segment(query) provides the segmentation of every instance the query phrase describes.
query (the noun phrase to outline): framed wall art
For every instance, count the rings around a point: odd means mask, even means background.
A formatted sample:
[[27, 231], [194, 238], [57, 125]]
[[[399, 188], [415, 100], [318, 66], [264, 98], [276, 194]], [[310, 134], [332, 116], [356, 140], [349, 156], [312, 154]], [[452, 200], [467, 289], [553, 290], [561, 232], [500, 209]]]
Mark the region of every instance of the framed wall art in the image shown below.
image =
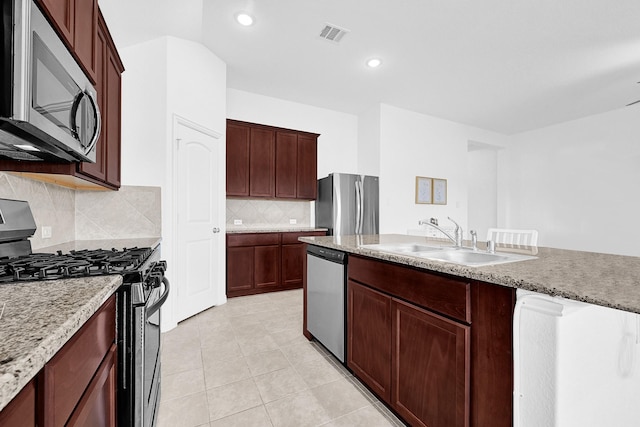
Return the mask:
[[447, 179], [438, 179], [434, 178], [432, 186], [433, 188], [433, 204], [446, 205], [447, 203]]
[[415, 193], [415, 204], [433, 204], [433, 195], [432, 191], [433, 187], [433, 180], [432, 178], [416, 176]]

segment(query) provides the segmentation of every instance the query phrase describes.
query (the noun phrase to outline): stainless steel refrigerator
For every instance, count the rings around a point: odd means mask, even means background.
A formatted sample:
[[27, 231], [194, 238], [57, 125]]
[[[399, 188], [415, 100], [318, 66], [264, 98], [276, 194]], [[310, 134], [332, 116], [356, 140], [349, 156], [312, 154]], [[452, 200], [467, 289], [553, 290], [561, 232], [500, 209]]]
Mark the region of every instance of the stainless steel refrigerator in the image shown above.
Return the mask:
[[379, 233], [379, 177], [339, 173], [334, 173], [318, 181], [318, 196], [316, 202], [316, 226], [329, 229], [329, 235], [362, 235]]

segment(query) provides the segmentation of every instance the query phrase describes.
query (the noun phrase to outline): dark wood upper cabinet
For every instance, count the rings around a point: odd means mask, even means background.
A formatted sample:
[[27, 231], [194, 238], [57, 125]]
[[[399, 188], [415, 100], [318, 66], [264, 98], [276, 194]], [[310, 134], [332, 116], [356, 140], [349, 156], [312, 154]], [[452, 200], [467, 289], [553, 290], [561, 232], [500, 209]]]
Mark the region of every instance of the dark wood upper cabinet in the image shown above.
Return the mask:
[[259, 128], [251, 128], [250, 133], [249, 177], [249, 196], [254, 197], [275, 197], [275, 132], [271, 130]]
[[317, 192], [317, 134], [310, 133], [239, 121], [228, 119], [227, 124], [227, 197], [246, 197], [315, 200]]
[[297, 198], [297, 175], [298, 153], [298, 136], [296, 133], [284, 132], [276, 132], [276, 164], [275, 171], [276, 197], [289, 198]]
[[[31, 178], [54, 183], [77, 189], [107, 189], [117, 190], [121, 185], [121, 74], [125, 70], [102, 15], [97, 8], [97, 3], [92, 0], [77, 0], [75, 7], [73, 1], [41, 0], [46, 12], [54, 11], [61, 16], [76, 11], [76, 22], [79, 10], [91, 9], [96, 16], [95, 35], [84, 35], [82, 46], [86, 40], [90, 40], [94, 47], [92, 52], [93, 74], [87, 73], [94, 81], [102, 120], [101, 134], [96, 145], [96, 162], [49, 163], [45, 162], [29, 162], [13, 160], [0, 160], [0, 170], [20, 172]], [[85, 19], [93, 22], [93, 15]]]
[[97, 0], [38, 0], [45, 12], [65, 43], [94, 84], [97, 83], [97, 65], [96, 42], [99, 10]]
[[228, 196], [249, 196], [249, 162], [250, 128], [246, 126], [234, 124], [227, 122], [226, 145], [226, 190]]

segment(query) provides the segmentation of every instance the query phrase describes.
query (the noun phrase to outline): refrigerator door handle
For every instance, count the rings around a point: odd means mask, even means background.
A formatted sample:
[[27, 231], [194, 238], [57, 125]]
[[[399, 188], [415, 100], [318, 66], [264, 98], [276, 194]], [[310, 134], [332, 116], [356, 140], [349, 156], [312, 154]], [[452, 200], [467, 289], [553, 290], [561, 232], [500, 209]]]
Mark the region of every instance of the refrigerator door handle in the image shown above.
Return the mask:
[[356, 181], [355, 184], [356, 206], [356, 219], [355, 232], [357, 235], [361, 234], [361, 229], [362, 223], [361, 225], [362, 213], [362, 195], [359, 181]]

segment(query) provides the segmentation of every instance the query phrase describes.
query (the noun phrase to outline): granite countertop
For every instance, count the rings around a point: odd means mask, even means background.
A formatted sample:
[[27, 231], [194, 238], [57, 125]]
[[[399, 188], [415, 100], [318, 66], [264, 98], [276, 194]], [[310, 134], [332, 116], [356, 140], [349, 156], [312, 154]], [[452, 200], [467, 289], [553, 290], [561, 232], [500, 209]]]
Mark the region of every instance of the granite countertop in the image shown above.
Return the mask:
[[140, 248], [149, 247], [154, 248], [160, 244], [161, 238], [159, 237], [149, 237], [147, 238], [121, 239], [116, 239], [80, 240], [76, 240], [56, 245], [35, 249], [32, 251], [35, 253], [54, 253], [57, 251], [62, 251], [63, 253], [67, 253], [72, 250], [81, 250], [86, 249], [90, 250], [101, 249], [118, 249], [138, 247]]
[[[360, 247], [367, 244], [412, 242], [450, 246], [448, 241], [417, 236], [397, 235], [384, 235], [308, 237], [300, 237], [300, 241], [391, 262], [505, 286], [533, 291], [632, 312], [640, 313], [640, 257], [625, 256], [539, 247], [529, 254], [537, 256], [537, 259], [480, 267], [470, 267], [416, 257], [385, 253]], [[502, 250], [523, 253], [509, 248], [497, 248], [498, 252]]]
[[85, 323], [122, 284], [122, 277], [118, 275], [112, 275], [48, 281], [8, 283], [0, 284], [0, 368], [0, 409], [1, 411]]
[[288, 227], [266, 228], [233, 228], [229, 227], [225, 230], [227, 234], [257, 233], [265, 233], [288, 232], [308, 232], [321, 231], [325, 232], [329, 230], [325, 228], [307, 227]]

